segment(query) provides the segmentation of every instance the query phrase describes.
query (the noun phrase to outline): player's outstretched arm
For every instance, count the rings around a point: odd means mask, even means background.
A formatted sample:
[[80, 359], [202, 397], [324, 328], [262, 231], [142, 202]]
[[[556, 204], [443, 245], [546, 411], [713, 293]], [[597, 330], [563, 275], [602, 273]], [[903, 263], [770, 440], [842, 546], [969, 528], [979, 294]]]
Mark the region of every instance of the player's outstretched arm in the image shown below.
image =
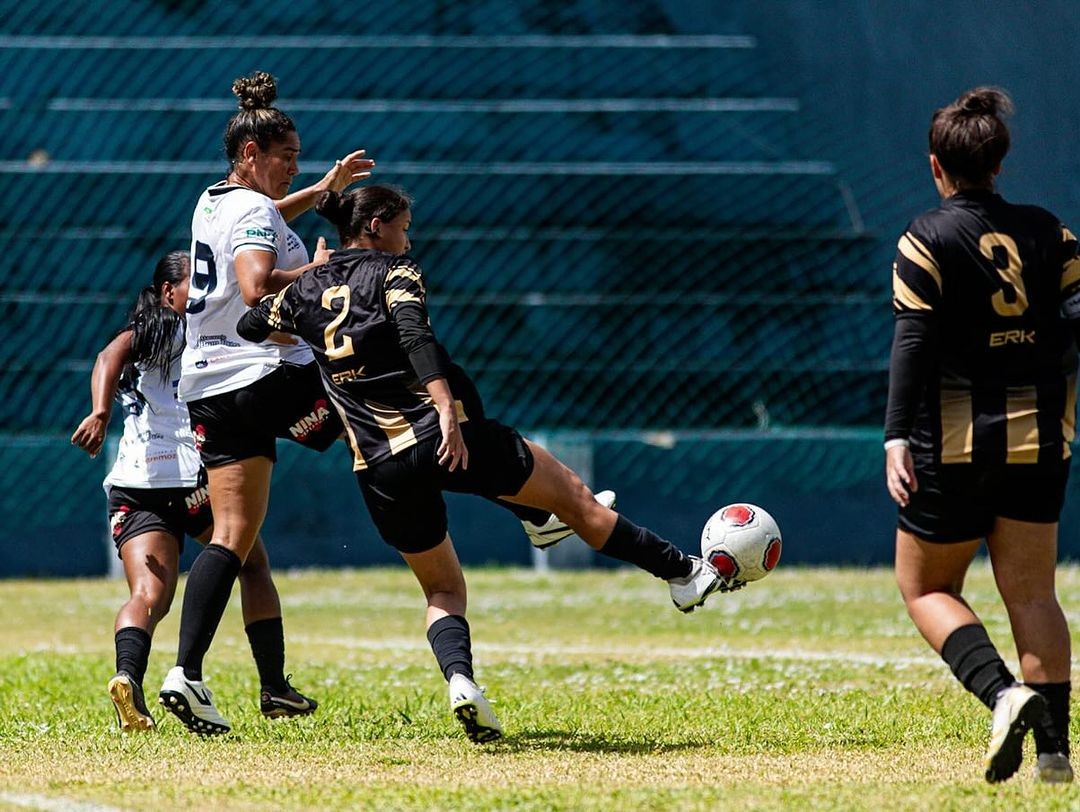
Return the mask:
[[133, 332], [129, 330], [125, 330], [115, 337], [97, 356], [91, 377], [92, 411], [80, 423], [71, 438], [71, 443], [87, 452], [92, 458], [97, 456], [102, 448], [111, 414], [112, 403], [116, 393], [120, 377], [130, 355]]
[[276, 207], [286, 221], [290, 221], [304, 212], [313, 207], [322, 193], [329, 190], [341, 192], [353, 183], [370, 177], [375, 161], [365, 157], [366, 151], [362, 149], [353, 152], [336, 162], [320, 181], [290, 194], [276, 202]]

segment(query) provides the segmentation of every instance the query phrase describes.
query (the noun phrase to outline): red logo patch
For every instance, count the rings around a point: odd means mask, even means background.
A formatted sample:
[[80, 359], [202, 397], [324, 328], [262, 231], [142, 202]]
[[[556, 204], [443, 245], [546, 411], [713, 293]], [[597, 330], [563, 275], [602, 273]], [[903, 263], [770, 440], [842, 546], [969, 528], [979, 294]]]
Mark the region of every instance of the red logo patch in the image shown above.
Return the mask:
[[773, 538], [768, 542], [763, 559], [763, 566], [766, 571], [772, 571], [779, 561], [781, 556], [782, 543], [780, 538]]
[[197, 451], [201, 451], [206, 440], [206, 428], [200, 424], [194, 427], [193, 432], [194, 443]]
[[121, 505], [117, 510], [110, 518], [111, 533], [114, 538], [118, 538], [123, 529], [123, 525], [132, 509], [127, 505]]
[[739, 527], [744, 526], [752, 522], [755, 516], [754, 511], [747, 505], [738, 504], [732, 505], [724, 509], [721, 515], [721, 520], [725, 522], [728, 526]]
[[709, 563], [713, 565], [720, 575], [724, 580], [730, 582], [738, 575], [739, 569], [738, 563], [729, 553], [721, 551], [713, 551], [709, 557]]

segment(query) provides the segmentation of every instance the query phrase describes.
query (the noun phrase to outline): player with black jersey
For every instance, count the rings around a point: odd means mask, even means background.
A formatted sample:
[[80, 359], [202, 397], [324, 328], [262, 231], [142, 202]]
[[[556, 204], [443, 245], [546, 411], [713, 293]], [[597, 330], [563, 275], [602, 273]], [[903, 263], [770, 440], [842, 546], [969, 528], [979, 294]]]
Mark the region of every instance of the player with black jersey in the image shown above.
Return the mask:
[[[1004, 119], [1012, 105], [1003, 91], [979, 87], [934, 114], [930, 130], [930, 167], [943, 203], [914, 220], [900, 238], [893, 273], [895, 325], [885, 430], [887, 488], [899, 507], [896, 561], [897, 581], [913, 622], [963, 685], [992, 710], [992, 732], [985, 765], [988, 782], [1004, 781], [1019, 769], [1025, 732], [1033, 727], [1038, 757], [1036, 776], [1043, 782], [1072, 781], [1069, 751], [1070, 638], [1067, 623], [1054, 591], [1058, 521], [1063, 504], [1075, 425], [1077, 353], [1074, 336], [1080, 333], [1080, 261], [1076, 237], [1050, 213], [1038, 207], [1009, 204], [994, 192], [993, 181], [1010, 144]], [[985, 539], [998, 588], [1008, 611], [1025, 684], [1017, 683], [991, 642], [982, 623], [961, 595], [965, 572]]]
[[489, 741], [501, 736], [501, 726], [473, 678], [470, 631], [465, 617], [466, 585], [449, 535], [443, 491], [463, 492], [551, 512], [600, 553], [635, 564], [669, 583], [672, 600], [680, 611], [691, 611], [725, 583], [706, 561], [685, 554], [647, 529], [638, 527], [599, 502], [576, 475], [547, 452], [511, 428], [486, 417], [476, 388], [436, 339], [428, 319], [423, 271], [406, 253], [409, 249], [410, 199], [396, 189], [372, 186], [341, 195], [330, 191], [321, 197], [315, 209], [337, 226], [344, 250], [337, 250], [328, 264], [309, 271], [276, 295], [269, 296], [240, 320], [236, 332], [250, 341], [262, 341], [274, 330], [298, 335], [312, 346], [331, 402], [344, 422], [358, 482], [375, 524], [384, 540], [398, 549], [418, 579], [427, 600], [427, 636], [449, 686], [451, 708], [473, 741]]

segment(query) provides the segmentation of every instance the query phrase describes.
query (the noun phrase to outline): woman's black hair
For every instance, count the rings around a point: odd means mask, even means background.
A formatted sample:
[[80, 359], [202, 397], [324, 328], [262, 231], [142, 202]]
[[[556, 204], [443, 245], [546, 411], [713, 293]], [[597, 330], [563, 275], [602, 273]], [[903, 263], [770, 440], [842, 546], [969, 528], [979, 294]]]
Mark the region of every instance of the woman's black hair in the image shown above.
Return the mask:
[[371, 235], [370, 222], [376, 217], [385, 222], [391, 220], [412, 206], [412, 198], [403, 190], [390, 186], [380, 185], [361, 186], [349, 192], [342, 193], [327, 191], [320, 196], [315, 207], [316, 212], [336, 226], [341, 244], [346, 245], [365, 235]]
[[233, 83], [232, 90], [239, 100], [239, 110], [229, 121], [224, 133], [225, 154], [232, 168], [235, 164], [246, 141], [253, 141], [264, 151], [272, 144], [282, 141], [288, 133], [296, 131], [296, 126], [289, 116], [272, 105], [277, 96], [276, 80], [270, 73], [258, 71], [246, 77], [237, 78]]
[[979, 87], [965, 93], [951, 104], [933, 113], [929, 135], [930, 152], [937, 158], [942, 169], [950, 176], [974, 186], [992, 187], [994, 175], [1010, 147], [1010, 134], [1004, 120], [1013, 110], [1012, 102], [1006, 91], [991, 87]]
[[189, 257], [186, 251], [179, 250], [170, 252], [160, 259], [155, 268], [152, 285], [142, 289], [128, 317], [126, 329], [133, 332], [129, 362], [121, 378], [133, 383], [139, 375], [133, 364], [141, 363], [145, 368], [155, 370], [161, 377], [163, 383], [168, 382], [171, 365], [183, 350], [183, 342], [178, 339], [183, 336], [185, 323], [183, 315], [177, 313], [171, 308], [161, 304], [161, 292], [166, 281], [175, 287], [189, 276]]

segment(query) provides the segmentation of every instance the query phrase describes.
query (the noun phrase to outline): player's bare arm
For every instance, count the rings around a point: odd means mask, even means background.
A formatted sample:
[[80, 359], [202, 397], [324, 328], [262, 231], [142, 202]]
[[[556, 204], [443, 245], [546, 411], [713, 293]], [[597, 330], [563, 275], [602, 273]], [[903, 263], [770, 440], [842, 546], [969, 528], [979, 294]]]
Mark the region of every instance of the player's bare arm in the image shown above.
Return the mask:
[[71, 438], [71, 443], [87, 452], [91, 458], [96, 457], [102, 448], [111, 414], [112, 403], [115, 396], [122, 371], [129, 358], [132, 340], [132, 331], [126, 330], [115, 337], [97, 356], [91, 377], [92, 410], [80, 423]]
[[256, 250], [241, 251], [235, 258], [235, 269], [237, 279], [245, 304], [253, 308], [266, 296], [277, 293], [308, 270], [326, 263], [334, 252], [327, 248], [325, 238], [319, 236], [312, 262], [291, 270], [285, 270], [275, 267], [277, 256], [270, 251]]
[[331, 190], [339, 193], [352, 184], [370, 177], [375, 161], [366, 157], [366, 150], [358, 149], [336, 161], [327, 173], [316, 183], [290, 194], [275, 203], [284, 220], [290, 221], [312, 207], [323, 192]]

